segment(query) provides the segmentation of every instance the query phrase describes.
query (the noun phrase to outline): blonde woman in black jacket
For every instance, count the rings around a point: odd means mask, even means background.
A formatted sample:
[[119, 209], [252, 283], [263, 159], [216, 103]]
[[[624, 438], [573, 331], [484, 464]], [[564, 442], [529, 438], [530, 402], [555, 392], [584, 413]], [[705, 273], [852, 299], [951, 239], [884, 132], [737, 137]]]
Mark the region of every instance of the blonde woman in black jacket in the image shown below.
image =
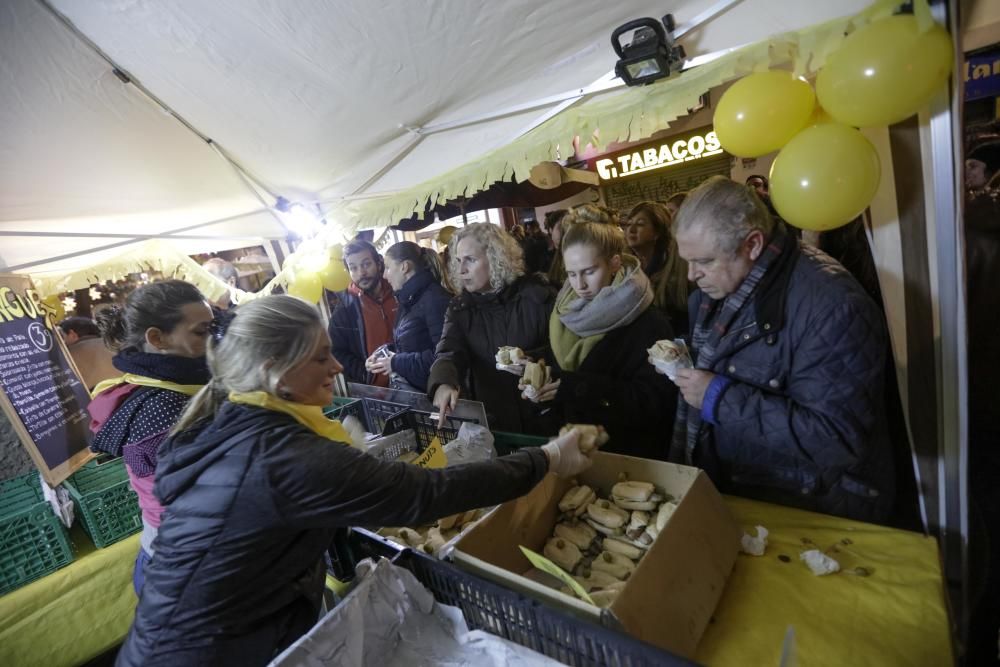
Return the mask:
[[132, 628], [118, 655], [117, 665], [156, 666], [201, 665], [249, 667], [263, 665], [307, 631], [317, 619], [324, 577], [322, 558], [337, 528], [352, 525], [415, 525], [464, 510], [500, 503], [529, 491], [548, 472], [574, 476], [591, 463], [579, 450], [575, 431], [539, 448], [530, 448], [495, 461], [431, 470], [400, 462], [383, 462], [354, 448], [340, 423], [324, 418], [321, 408], [331, 402], [333, 381], [341, 367], [330, 351], [330, 340], [315, 307], [291, 296], [263, 297], [241, 307], [225, 334], [209, 346], [208, 360], [215, 376], [192, 400], [177, 427], [178, 432], [160, 447], [155, 493], [166, 507]]

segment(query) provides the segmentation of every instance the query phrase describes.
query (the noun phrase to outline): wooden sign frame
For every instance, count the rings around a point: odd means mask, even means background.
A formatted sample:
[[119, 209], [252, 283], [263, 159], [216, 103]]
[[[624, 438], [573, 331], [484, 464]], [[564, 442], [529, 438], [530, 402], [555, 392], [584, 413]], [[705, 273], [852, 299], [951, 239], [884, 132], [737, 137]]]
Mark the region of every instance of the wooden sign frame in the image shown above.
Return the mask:
[[[66, 368], [83, 388], [86, 395], [86, 386], [61, 336], [56, 332], [51, 309], [43, 304], [40, 297], [34, 289], [31, 279], [28, 275], [0, 273], [0, 309], [8, 309], [13, 306], [20, 310], [25, 306], [24, 299], [29, 300], [34, 311], [33, 317], [21, 316], [25, 318], [43, 322], [51, 335], [54, 343], [66, 364]], [[0, 408], [9, 419], [17, 436], [47, 483], [53, 487], [62, 482], [96, 455], [89, 450], [89, 442], [85, 442], [79, 450], [72, 453], [68, 459], [51, 468], [27, 428], [22, 417], [6, 393], [4, 386], [0, 383]], [[0, 311], [0, 328], [12, 321], [4, 313]], [[15, 304], [10, 301], [10, 292], [23, 297], [20, 303]], [[4, 337], [0, 334], [0, 349], [5, 341]], [[9, 292], [2, 288], [9, 288]]]

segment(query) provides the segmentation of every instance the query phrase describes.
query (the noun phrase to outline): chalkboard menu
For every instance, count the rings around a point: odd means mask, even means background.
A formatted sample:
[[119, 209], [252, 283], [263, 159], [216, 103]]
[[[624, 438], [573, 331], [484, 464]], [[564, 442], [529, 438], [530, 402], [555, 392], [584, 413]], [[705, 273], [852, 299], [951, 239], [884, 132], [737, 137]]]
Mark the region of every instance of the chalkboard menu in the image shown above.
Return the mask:
[[91, 435], [89, 429], [90, 417], [86, 410], [89, 395], [60, 336], [56, 334], [50, 310], [34, 290], [28, 276], [0, 274], [0, 406], [9, 417], [19, 437], [47, 482], [54, 487], [94, 455], [88, 449]]
[[673, 194], [690, 191], [712, 175], [730, 176], [731, 170], [731, 157], [726, 153], [686, 164], [626, 179], [607, 182], [603, 184], [603, 192], [606, 206], [618, 210], [624, 214], [641, 201], [665, 201]]

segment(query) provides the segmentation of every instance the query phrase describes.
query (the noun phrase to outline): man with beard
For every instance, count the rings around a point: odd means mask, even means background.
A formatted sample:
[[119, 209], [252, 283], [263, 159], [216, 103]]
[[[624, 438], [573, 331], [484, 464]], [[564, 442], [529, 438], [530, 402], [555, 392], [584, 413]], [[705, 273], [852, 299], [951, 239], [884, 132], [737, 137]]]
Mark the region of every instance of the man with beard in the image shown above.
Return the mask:
[[383, 278], [384, 266], [383, 259], [372, 244], [365, 240], [357, 239], [345, 245], [343, 259], [352, 281], [348, 288], [332, 295], [329, 331], [334, 355], [344, 368], [347, 381], [388, 387], [388, 375], [377, 375], [367, 372], [365, 362], [379, 347], [391, 343], [397, 308], [397, 302], [390, 284]]

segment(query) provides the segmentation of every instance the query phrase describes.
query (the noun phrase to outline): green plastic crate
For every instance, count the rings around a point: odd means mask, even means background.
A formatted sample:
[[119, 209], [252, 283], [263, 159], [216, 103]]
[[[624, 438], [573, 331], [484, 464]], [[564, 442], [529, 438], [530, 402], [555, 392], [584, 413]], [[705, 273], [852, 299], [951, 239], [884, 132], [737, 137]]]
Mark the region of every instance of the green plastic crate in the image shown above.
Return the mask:
[[509, 432], [493, 431], [494, 439], [494, 445], [498, 456], [504, 456], [512, 453], [522, 448], [532, 446], [540, 446], [546, 444], [549, 439], [541, 436], [535, 436]]
[[39, 473], [33, 472], [0, 483], [0, 596], [5, 594], [23, 585], [50, 573], [72, 562], [74, 555], [67, 531], [45, 500], [40, 487]]
[[131, 487], [123, 460], [116, 458], [106, 462], [92, 461], [71, 476], [64, 484], [73, 499], [76, 516], [81, 519], [85, 530], [98, 548], [103, 548], [141, 530], [142, 524], [137, 494]]

